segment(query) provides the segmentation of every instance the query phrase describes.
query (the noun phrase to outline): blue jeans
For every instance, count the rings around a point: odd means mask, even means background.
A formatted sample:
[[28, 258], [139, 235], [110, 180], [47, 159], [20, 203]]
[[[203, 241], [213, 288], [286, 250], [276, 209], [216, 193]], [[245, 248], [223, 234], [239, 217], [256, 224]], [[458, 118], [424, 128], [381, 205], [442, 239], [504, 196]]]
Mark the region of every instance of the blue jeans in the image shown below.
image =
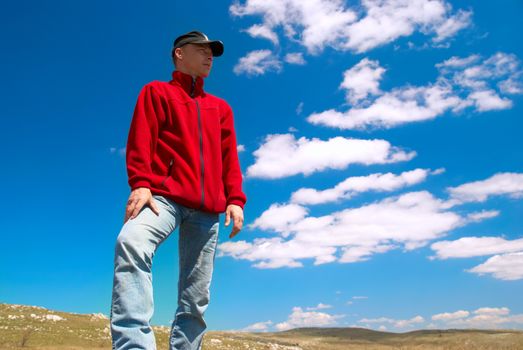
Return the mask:
[[122, 228], [116, 242], [114, 277], [111, 311], [111, 330], [113, 342], [113, 349], [143, 349], [147, 350], [156, 349], [155, 339], [150, 324], [154, 309], [151, 270], [153, 257], [158, 246], [174, 231], [179, 227], [179, 258], [178, 305], [172, 327], [170, 338], [170, 349], [196, 350], [200, 349], [206, 325], [203, 316], [209, 302], [210, 296], [209, 290], [212, 276], [219, 228], [219, 214], [205, 212], [183, 206], [163, 196], [153, 195], [160, 212], [159, 217], [146, 205], [135, 218], [126, 222]]

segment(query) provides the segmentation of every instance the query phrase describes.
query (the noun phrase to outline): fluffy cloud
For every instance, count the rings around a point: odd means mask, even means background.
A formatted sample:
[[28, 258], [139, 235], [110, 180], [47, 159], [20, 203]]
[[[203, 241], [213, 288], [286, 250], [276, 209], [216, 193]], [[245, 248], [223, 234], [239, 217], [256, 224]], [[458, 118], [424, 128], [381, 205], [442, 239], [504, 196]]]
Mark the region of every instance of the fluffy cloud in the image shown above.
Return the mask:
[[317, 327], [332, 326], [337, 324], [337, 320], [344, 317], [343, 315], [332, 315], [327, 313], [314, 311], [305, 311], [300, 307], [294, 307], [291, 313], [288, 318], [286, 322], [279, 323], [275, 326], [278, 331], [282, 331], [294, 328], [307, 327]]
[[474, 91], [469, 95], [469, 99], [474, 102], [477, 111], [482, 112], [492, 110], [497, 110], [506, 109], [512, 107], [512, 101], [509, 99], [500, 97], [494, 90], [488, 89], [490, 90]]
[[318, 190], [310, 188], [300, 188], [291, 195], [291, 202], [299, 204], [318, 204], [332, 202], [342, 199], [348, 199], [359, 193], [370, 191], [380, 191], [384, 192], [393, 191], [408, 186], [423, 182], [430, 173], [430, 169], [416, 169], [411, 171], [407, 171], [397, 175], [390, 173], [379, 173], [356, 177], [350, 177], [339, 183], [335, 187], [324, 190]]
[[443, 313], [432, 316], [432, 320], [436, 322], [438, 327], [455, 328], [475, 328], [494, 329], [514, 327], [517, 324], [523, 324], [523, 314], [510, 315], [510, 310], [506, 307], [499, 308], [483, 307], [471, 312], [462, 310], [451, 313]]
[[219, 245], [219, 256], [230, 256], [234, 258], [256, 262], [253, 266], [262, 269], [269, 269], [287, 267], [294, 268], [304, 266], [299, 260], [304, 259], [316, 259], [317, 264], [331, 262], [335, 259], [334, 254], [337, 248], [325, 246], [309, 246], [301, 242], [294, 240], [285, 241], [279, 237], [267, 239], [268, 238], [256, 239], [251, 243], [240, 241], [235, 242], [231, 241], [223, 243]]
[[[389, 128], [406, 123], [433, 119], [449, 112], [457, 113], [469, 107], [481, 112], [510, 108], [513, 104], [510, 99], [499, 95], [507, 92], [518, 93], [522, 91], [516, 87], [521, 75], [520, 62], [514, 54], [498, 53], [481, 62], [479, 54], [463, 58], [453, 57], [436, 65], [440, 73], [435, 82], [422, 86], [405, 85], [383, 93], [379, 88], [379, 82], [384, 71], [377, 61], [370, 61], [365, 58], [344, 73], [344, 79], [340, 87], [346, 90], [348, 100], [353, 107], [343, 112], [333, 109], [311, 114], [307, 119], [312, 124], [345, 129], [363, 129], [373, 127]], [[349, 83], [348, 77], [355, 77], [354, 81]]]
[[492, 196], [507, 195], [513, 198], [521, 198], [523, 195], [523, 174], [519, 173], [498, 173], [487, 179], [468, 183], [455, 187], [451, 187], [447, 189], [451, 196], [451, 204], [457, 204], [469, 202], [483, 202]]
[[325, 141], [315, 138], [309, 139], [302, 137], [297, 140], [293, 134], [276, 134], [267, 136], [264, 142], [253, 154], [256, 159], [255, 163], [247, 168], [247, 176], [260, 178], [275, 179], [298, 174], [310, 175], [315, 172], [331, 169], [344, 169], [355, 163], [367, 165], [392, 163], [409, 160], [415, 156], [415, 152], [407, 152], [393, 146], [385, 140], [366, 140], [337, 137], [331, 138]]
[[269, 329], [271, 325], [272, 327], [273, 322], [269, 320], [269, 321], [262, 322], [258, 322], [250, 325], [242, 329], [242, 331], [247, 332], [267, 332]]
[[410, 319], [405, 320], [382, 317], [373, 319], [364, 318], [359, 320], [358, 323], [364, 324], [368, 324], [379, 323], [379, 324], [386, 323], [390, 324], [396, 328], [404, 328], [411, 327], [416, 324], [419, 324], [425, 322], [425, 319], [421, 316], [418, 315]]
[[510, 311], [507, 307], [498, 308], [484, 307], [478, 309], [474, 311], [474, 314], [481, 315], [499, 315], [499, 316], [503, 315], [507, 315], [511, 312]]
[[278, 37], [274, 31], [269, 27], [264, 25], [254, 25], [249, 28], [245, 31], [252, 37], [256, 37], [263, 38], [270, 40], [273, 44], [278, 45], [279, 41]]
[[431, 319], [435, 321], [441, 321], [439, 320], [446, 321], [451, 320], [462, 319], [467, 317], [471, 314], [468, 311], [460, 310], [455, 312], [449, 313], [442, 313], [434, 315], [433, 315]]
[[508, 328], [523, 324], [523, 314], [517, 314], [511, 315], [510, 310], [506, 307], [497, 308], [493, 307], [483, 307], [473, 311], [461, 310], [453, 312], [445, 312], [434, 315], [430, 317], [433, 323], [426, 325], [422, 325], [426, 319], [419, 315], [410, 319], [404, 320], [398, 320], [393, 318], [383, 317], [369, 319], [365, 317], [357, 322], [372, 329], [371, 325], [376, 325], [375, 328], [380, 328], [389, 325], [399, 330], [416, 325], [420, 328], [476, 328], [491, 329]]
[[360, 101], [365, 99], [370, 95], [376, 95], [380, 94], [379, 83], [385, 70], [385, 69], [380, 66], [378, 61], [374, 61], [364, 58], [357, 64], [348, 70], [344, 72], [344, 78], [339, 87], [346, 90], [347, 100], [352, 104], [356, 104]]
[[[472, 201], [483, 201], [492, 195], [505, 195], [521, 197], [521, 190], [518, 184], [520, 174], [497, 174], [483, 181], [472, 182], [449, 188], [450, 200], [437, 199], [427, 191], [412, 192], [392, 197], [356, 208], [349, 208], [320, 216], [313, 216], [305, 205], [323, 203], [349, 197], [364, 191], [390, 191], [423, 181], [430, 174], [439, 174], [445, 170], [416, 169], [399, 174], [374, 174], [358, 177], [350, 177], [332, 188], [320, 191], [313, 189], [302, 188], [291, 194], [291, 203], [274, 203], [249, 225], [249, 229], [258, 229], [276, 234], [273, 238], [257, 238], [252, 243], [244, 241], [228, 242], [219, 245], [219, 256], [229, 256], [235, 259], [251, 261], [256, 268], [302, 267], [304, 259], [311, 259], [315, 265], [337, 262], [342, 263], [353, 263], [368, 260], [374, 255], [401, 248], [407, 251], [422, 247], [444, 236], [453, 229], [495, 217], [500, 213], [496, 210], [484, 210], [466, 213], [451, 210], [457, 205]], [[430, 245], [435, 254], [431, 259], [463, 258], [490, 255], [494, 255], [484, 263], [466, 271], [482, 275], [489, 274], [496, 278], [510, 280], [523, 278], [523, 239], [509, 240], [499, 237], [465, 237], [452, 241], [439, 241]]]
[[315, 307], [307, 307], [306, 310], [309, 311], [315, 311], [319, 310], [332, 308], [332, 306], [327, 304], [320, 303]]
[[523, 279], [523, 252], [519, 252], [515, 253], [511, 253], [496, 255], [490, 258], [485, 262], [467, 271], [481, 275], [488, 274], [492, 275], [492, 277], [503, 280], [516, 280]]
[[[430, 241], [442, 237], [453, 229], [468, 224], [468, 220], [456, 213], [445, 209], [445, 202], [434, 197], [426, 191], [408, 193], [356, 208], [349, 208], [319, 217], [308, 216], [306, 209], [297, 205], [289, 208], [283, 205], [275, 205], [268, 209], [269, 214], [260, 216], [252, 226], [269, 231], [273, 231], [283, 237], [259, 238], [250, 243], [244, 241], [226, 242], [219, 245], [219, 255], [253, 262], [256, 268], [302, 267], [302, 259], [313, 259], [316, 265], [334, 262], [349, 263], [367, 260], [374, 254], [383, 253], [392, 249], [400, 248], [411, 250], [427, 245]], [[279, 208], [284, 208], [280, 213]]]
[[292, 64], [300, 65], [304, 65], [306, 63], [302, 53], [287, 53], [284, 58], [285, 62]]
[[430, 248], [436, 252], [435, 258], [441, 259], [458, 258], [464, 258], [489, 255], [518, 252], [523, 251], [523, 238], [514, 240], [509, 240], [499, 237], [464, 237], [457, 240], [451, 241], [440, 241], [432, 244]]
[[289, 234], [286, 230], [290, 225], [302, 220], [307, 216], [308, 211], [305, 207], [295, 204], [281, 204], [275, 203], [270, 206], [270, 208], [263, 212], [261, 216], [255, 220], [253, 224], [250, 225], [250, 228], [259, 228], [263, 230], [272, 230], [280, 232], [285, 238]]
[[263, 17], [263, 26], [274, 30], [279, 27], [283, 28], [286, 36], [293, 40], [297, 40], [311, 52], [320, 52], [325, 45], [335, 45], [345, 28], [356, 19], [356, 13], [349, 9], [345, 9], [343, 3], [338, 0], [331, 1], [327, 0], [313, 0], [307, 1], [285, 0], [248, 0], [245, 4], [235, 3], [230, 7], [230, 11], [233, 16], [260, 15]]
[[[262, 16], [262, 24], [256, 25], [254, 30], [247, 30], [254, 37], [263, 37], [275, 42], [272, 33], [281, 28], [288, 39], [300, 43], [312, 54], [318, 54], [327, 46], [344, 51], [348, 50], [361, 53], [391, 42], [401, 37], [410, 36], [416, 31], [433, 36], [433, 40], [438, 43], [453, 36], [460, 30], [471, 24], [471, 12], [463, 11], [453, 12], [449, 3], [443, 0], [362, 0], [360, 5], [350, 9], [342, 0], [311, 0], [307, 1], [291, 0], [248, 0], [244, 3], [236, 2], [230, 7], [230, 13], [234, 16]], [[262, 35], [259, 28], [263, 28]]]
[[483, 263], [465, 271], [481, 275], [490, 275], [496, 279], [507, 280], [516, 280], [523, 279], [523, 238], [513, 240], [509, 240], [499, 237], [464, 237], [454, 241], [440, 241], [432, 244], [431, 248], [437, 253], [432, 259], [464, 258], [480, 256], [494, 255]]
[[254, 76], [263, 74], [268, 71], [273, 71], [277, 72], [281, 71], [282, 65], [278, 58], [274, 56], [270, 50], [258, 50], [250, 52], [245, 56], [240, 59], [233, 69], [236, 74], [243, 74]]
[[498, 216], [500, 212], [496, 210], [483, 210], [479, 212], [474, 212], [467, 215], [467, 219], [472, 222], [477, 222], [481, 221], [485, 219], [492, 218]]
[[[397, 319], [388, 317], [366, 318], [361, 318], [352, 327], [361, 327], [383, 329], [393, 328], [397, 330], [412, 330], [414, 326], [416, 329], [431, 328], [437, 328], [441, 329], [450, 328], [472, 328], [497, 329], [518, 328], [518, 326], [523, 324], [523, 314], [511, 314], [511, 310], [506, 307], [482, 307], [471, 311], [465, 310], [461, 310], [450, 312], [444, 312], [425, 317], [418, 315], [412, 317], [408, 319]], [[337, 326], [340, 319], [345, 317], [345, 315], [335, 315], [323, 312], [319, 312], [315, 310], [331, 307], [320, 303], [317, 307], [310, 307], [306, 308], [298, 307], [294, 307], [291, 313], [286, 321], [273, 325], [272, 321], [259, 322], [244, 328], [243, 331], [268, 331], [271, 326], [280, 331], [303, 327], [318, 327]], [[429, 320], [433, 322], [429, 324], [424, 324]]]
[[456, 14], [450, 17], [441, 24], [435, 28], [436, 35], [433, 39], [433, 41], [438, 43], [443, 41], [454, 36], [458, 32], [463, 29], [471, 25], [472, 12], [468, 11], [459, 10]]

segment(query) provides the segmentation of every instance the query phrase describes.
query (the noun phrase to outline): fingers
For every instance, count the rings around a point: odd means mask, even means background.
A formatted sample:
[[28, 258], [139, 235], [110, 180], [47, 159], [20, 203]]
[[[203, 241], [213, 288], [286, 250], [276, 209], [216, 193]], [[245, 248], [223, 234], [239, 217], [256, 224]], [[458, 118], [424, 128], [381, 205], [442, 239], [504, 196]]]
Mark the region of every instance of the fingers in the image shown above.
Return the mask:
[[131, 216], [138, 201], [138, 198], [133, 196], [132, 193], [127, 203], [124, 221], [124, 223], [128, 221], [128, 220]]
[[159, 216], [160, 212], [155, 202], [153, 197], [151, 197], [151, 198], [148, 204], [149, 204], [149, 205], [154, 213], [158, 216]]
[[230, 222], [230, 219], [231, 213], [229, 208], [228, 207], [226, 211], [225, 226], [228, 226]]
[[243, 214], [242, 216], [240, 212], [236, 213], [233, 212], [233, 221], [234, 223], [232, 231], [230, 235], [229, 234], [229, 238], [232, 238], [238, 234], [241, 230], [243, 226]]
[[130, 219], [134, 219], [140, 212], [144, 205], [148, 205], [157, 216], [161, 213], [149, 189], [147, 188], [138, 188], [133, 190], [131, 194], [127, 203], [125, 215], [124, 220], [124, 224]]
[[135, 206], [130, 217], [130, 219], [134, 219], [138, 214], [142, 208], [145, 203], [148, 201], [142, 198], [137, 201]]

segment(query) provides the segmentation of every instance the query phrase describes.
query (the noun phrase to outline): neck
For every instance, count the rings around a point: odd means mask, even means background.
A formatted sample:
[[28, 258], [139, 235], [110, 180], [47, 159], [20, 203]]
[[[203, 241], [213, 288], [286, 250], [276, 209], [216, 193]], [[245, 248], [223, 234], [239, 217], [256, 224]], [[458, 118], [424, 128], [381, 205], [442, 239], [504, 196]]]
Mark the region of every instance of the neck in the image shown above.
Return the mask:
[[198, 75], [192, 72], [185, 68], [186, 67], [180, 66], [182, 67], [176, 67], [176, 70], [185, 74], [190, 75], [195, 81], [198, 77]]

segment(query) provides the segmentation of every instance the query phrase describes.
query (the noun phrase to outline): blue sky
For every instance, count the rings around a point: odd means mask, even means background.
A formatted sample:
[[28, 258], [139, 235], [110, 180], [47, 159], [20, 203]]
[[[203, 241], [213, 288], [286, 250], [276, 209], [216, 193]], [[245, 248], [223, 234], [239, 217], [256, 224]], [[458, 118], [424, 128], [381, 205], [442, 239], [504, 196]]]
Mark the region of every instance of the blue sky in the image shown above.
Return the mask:
[[[226, 99], [234, 110], [247, 203], [244, 230], [231, 241], [223, 224], [207, 318], [210, 329], [280, 330], [304, 326], [355, 326], [397, 331], [425, 328], [523, 328], [523, 226], [522, 91], [523, 50], [519, 17], [523, 7], [520, 1], [488, 2], [431, 0], [388, 1], [251, 1], [202, 3], [197, 10], [188, 2], [71, 2], [65, 1], [9, 3], [1, 14], [2, 125], [1, 136], [3, 189], [0, 270], [0, 301], [81, 313], [110, 312], [114, 241], [121, 227], [128, 188], [123, 154], [135, 100], [142, 86], [152, 80], [169, 80], [173, 68], [169, 56], [173, 38], [195, 28], [225, 42], [225, 55], [217, 59], [204, 88]], [[154, 260], [155, 324], [169, 324], [176, 306], [177, 244], [175, 235], [161, 246]]]

